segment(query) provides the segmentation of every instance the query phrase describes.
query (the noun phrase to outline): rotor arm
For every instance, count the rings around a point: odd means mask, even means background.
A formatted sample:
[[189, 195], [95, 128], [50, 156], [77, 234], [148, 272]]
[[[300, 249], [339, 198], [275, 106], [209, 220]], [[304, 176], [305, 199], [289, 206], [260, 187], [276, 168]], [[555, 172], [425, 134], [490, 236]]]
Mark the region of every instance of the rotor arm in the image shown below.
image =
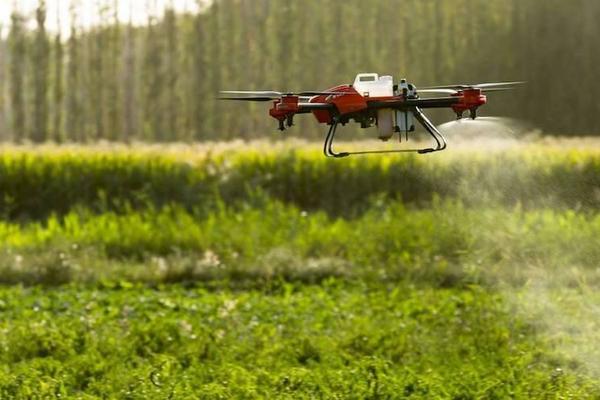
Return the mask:
[[307, 102], [309, 103], [298, 103], [298, 109], [297, 113], [310, 113], [315, 110], [333, 110], [335, 109], [335, 105], [331, 103], [313, 103]]
[[394, 100], [384, 100], [368, 101], [368, 107], [371, 109], [380, 109], [389, 108], [407, 111], [414, 109], [416, 107], [423, 109], [440, 108], [449, 108], [461, 102], [460, 97], [440, 97], [438, 98], [410, 99]]
[[439, 98], [434, 98], [412, 99], [407, 99], [404, 104], [408, 107], [414, 107], [422, 109], [445, 108], [449, 108], [461, 102], [460, 97], [443, 97]]

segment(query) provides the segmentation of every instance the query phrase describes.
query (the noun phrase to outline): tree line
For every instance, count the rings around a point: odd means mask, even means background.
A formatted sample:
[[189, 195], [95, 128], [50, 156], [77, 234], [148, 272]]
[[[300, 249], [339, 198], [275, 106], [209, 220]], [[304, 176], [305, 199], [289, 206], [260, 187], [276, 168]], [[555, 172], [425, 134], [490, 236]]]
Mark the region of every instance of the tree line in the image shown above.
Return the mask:
[[[72, 2], [69, 36], [47, 30], [46, 1], [40, 0], [33, 15], [12, 14], [7, 36], [0, 40], [0, 139], [18, 141], [180, 141], [213, 140], [262, 137], [274, 133], [276, 123], [267, 116], [265, 103], [224, 103], [215, 99], [217, 91], [230, 89], [321, 90], [340, 83], [351, 83], [357, 72], [376, 72], [393, 75], [396, 81], [404, 77], [418, 86], [504, 80], [526, 80], [528, 85], [514, 92], [493, 94], [494, 100], [483, 112], [525, 119], [553, 134], [593, 134], [600, 131], [600, 104], [595, 91], [599, 87], [597, 39], [600, 35], [600, 3], [596, 0], [371, 0], [295, 1], [273, 0], [216, 0], [200, 13], [179, 13], [168, 6], [160, 17], [151, 17], [141, 26], [119, 20], [116, 0], [97, 8], [102, 22], [92, 27], [81, 27], [76, 2]], [[297, 135], [313, 138], [322, 136], [322, 130], [309, 118], [298, 119]]]

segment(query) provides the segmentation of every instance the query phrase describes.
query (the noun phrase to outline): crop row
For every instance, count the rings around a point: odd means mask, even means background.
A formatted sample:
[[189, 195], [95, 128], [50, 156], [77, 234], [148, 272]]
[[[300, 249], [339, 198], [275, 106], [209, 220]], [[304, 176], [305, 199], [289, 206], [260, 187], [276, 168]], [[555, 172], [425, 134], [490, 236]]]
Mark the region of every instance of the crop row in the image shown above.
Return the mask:
[[268, 294], [260, 291], [210, 291], [169, 286], [160, 290], [138, 287], [98, 290], [74, 286], [60, 289], [0, 288], [0, 397], [8, 399], [54, 398], [199, 399], [248, 398], [308, 399], [313, 398], [383, 398], [408, 397], [418, 399], [447, 398], [598, 398], [598, 383], [563, 355], [553, 354], [551, 345], [534, 334], [534, 325], [514, 316], [511, 307], [498, 295], [473, 287], [467, 290], [416, 289], [407, 285], [340, 285], [333, 281], [324, 286], [286, 285], [280, 292]]
[[193, 155], [188, 151], [161, 153], [138, 150], [111, 152], [82, 148], [66, 151], [8, 151], [0, 156], [0, 215], [6, 219], [23, 220], [44, 218], [53, 213], [66, 214], [76, 206], [98, 211], [135, 209], [176, 204], [189, 210], [212, 205], [217, 201], [233, 204], [247, 201], [249, 193], [261, 192], [271, 198], [293, 204], [305, 210], [323, 210], [332, 215], [355, 215], [370, 207], [373, 199], [396, 199], [408, 204], [427, 205], [436, 197], [455, 198], [472, 205], [493, 204], [577, 208], [600, 208], [600, 152], [595, 150], [583, 151], [541, 147], [487, 153], [459, 150], [443, 155], [419, 156], [359, 157], [337, 160], [325, 159], [318, 151], [292, 150], [273, 151], [266, 146], [262, 148], [240, 149], [216, 153], [207, 152]]
[[[451, 286], [465, 279], [485, 278], [496, 272], [508, 279], [521, 279], [526, 267], [540, 267], [547, 272], [555, 269], [573, 271], [576, 266], [595, 272], [600, 255], [597, 239], [600, 235], [600, 215], [587, 212], [490, 208], [471, 209], [452, 201], [436, 201], [429, 209], [408, 209], [400, 202], [383, 202], [354, 219], [333, 218], [323, 211], [309, 212], [275, 201], [263, 200], [263, 204], [240, 209], [223, 206], [209, 214], [191, 213], [180, 207], [168, 207], [158, 210], [131, 211], [125, 215], [112, 212], [97, 214], [78, 210], [61, 217], [54, 216], [45, 221], [23, 224], [0, 222], [0, 266], [4, 283], [29, 282], [62, 283], [89, 275], [92, 279], [105, 274], [118, 277], [139, 275], [142, 280], [166, 281], [226, 279], [236, 281], [279, 278], [314, 282], [330, 276], [360, 277], [364, 279], [404, 279]], [[106, 259], [134, 264], [119, 271], [106, 271]]]

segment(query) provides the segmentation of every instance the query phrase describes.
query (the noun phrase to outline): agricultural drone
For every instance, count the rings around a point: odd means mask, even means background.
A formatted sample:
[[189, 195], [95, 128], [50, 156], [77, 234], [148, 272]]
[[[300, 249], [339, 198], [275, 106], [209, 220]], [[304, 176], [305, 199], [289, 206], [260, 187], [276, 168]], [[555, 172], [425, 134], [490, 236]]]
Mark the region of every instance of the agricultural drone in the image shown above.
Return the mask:
[[[466, 111], [472, 119], [477, 118], [477, 109], [488, 101], [484, 93], [509, 89], [523, 82], [506, 82], [465, 85], [451, 85], [427, 87], [417, 91], [416, 86], [402, 79], [399, 84], [394, 84], [392, 76], [380, 76], [375, 73], [362, 73], [357, 75], [352, 85], [340, 85], [324, 91], [285, 92], [269, 91], [222, 91], [219, 99], [228, 100], [268, 102], [274, 103], [268, 113], [277, 120], [281, 131], [293, 125], [294, 115], [312, 113], [319, 122], [330, 126], [324, 142], [324, 154], [329, 157], [344, 157], [354, 154], [413, 152], [423, 154], [444, 150], [446, 146], [445, 138], [421, 110], [435, 108], [451, 108], [459, 120]], [[344, 125], [352, 120], [360, 124], [361, 128], [368, 128], [376, 124], [379, 140], [388, 141], [397, 132], [401, 142], [403, 135], [408, 141], [408, 133], [415, 130], [415, 120], [419, 122], [436, 142], [434, 147], [415, 149], [376, 150], [348, 152], [334, 152], [333, 145], [336, 130], [339, 124]], [[425, 93], [433, 96], [423, 99], [418, 95]]]

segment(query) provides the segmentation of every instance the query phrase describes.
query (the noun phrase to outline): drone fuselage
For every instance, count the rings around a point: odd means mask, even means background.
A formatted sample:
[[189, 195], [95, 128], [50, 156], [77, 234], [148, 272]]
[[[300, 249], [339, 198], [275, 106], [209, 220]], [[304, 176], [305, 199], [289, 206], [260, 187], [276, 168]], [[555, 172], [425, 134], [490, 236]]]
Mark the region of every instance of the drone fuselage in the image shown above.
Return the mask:
[[[446, 149], [445, 139], [424, 114], [422, 110], [434, 108], [450, 108], [459, 119], [467, 110], [472, 119], [476, 119], [478, 108], [488, 102], [484, 92], [504, 90], [524, 82], [506, 82], [463, 85], [437, 86], [420, 90], [403, 79], [395, 85], [391, 76], [380, 76], [375, 73], [362, 73], [357, 75], [353, 84], [338, 85], [324, 91], [313, 92], [285, 93], [270, 91], [224, 91], [222, 100], [257, 101], [272, 101], [272, 106], [269, 111], [270, 116], [277, 120], [281, 131], [292, 126], [294, 115], [312, 113], [319, 123], [331, 125], [323, 146], [327, 156], [342, 157], [351, 153], [336, 153], [331, 149], [337, 125], [353, 121], [360, 124], [361, 128], [368, 128], [376, 124], [379, 140], [388, 140], [397, 132], [401, 141], [403, 133], [408, 140], [408, 133], [415, 130], [415, 121], [420, 123], [435, 141], [435, 147], [422, 149], [383, 151], [384, 152], [400, 152], [411, 151], [423, 154]], [[421, 98], [418, 93], [444, 95]], [[358, 154], [372, 153], [374, 151], [353, 153]]]
[[[414, 108], [451, 108], [457, 116], [461, 116], [466, 111], [471, 112], [471, 117], [475, 117], [477, 108], [486, 103], [487, 99], [480, 89], [475, 88], [462, 90], [452, 94], [448, 97], [440, 97], [420, 100], [416, 87], [403, 79], [399, 84], [395, 85], [391, 76], [379, 76], [374, 73], [364, 73], [357, 75], [353, 85], [339, 85], [326, 90], [329, 94], [322, 94], [310, 97], [306, 103], [300, 103], [300, 96], [294, 95], [285, 95], [273, 101], [273, 105], [269, 112], [271, 116], [280, 121], [280, 127], [284, 126], [282, 121], [290, 120], [295, 114], [312, 112], [319, 123], [331, 124], [335, 117], [340, 123], [345, 124], [352, 120], [360, 124], [361, 128], [367, 128], [377, 124], [378, 130], [378, 137], [383, 140], [388, 140], [394, 132], [405, 133], [414, 131]], [[332, 106], [330, 107], [314, 107], [319, 104]]]

